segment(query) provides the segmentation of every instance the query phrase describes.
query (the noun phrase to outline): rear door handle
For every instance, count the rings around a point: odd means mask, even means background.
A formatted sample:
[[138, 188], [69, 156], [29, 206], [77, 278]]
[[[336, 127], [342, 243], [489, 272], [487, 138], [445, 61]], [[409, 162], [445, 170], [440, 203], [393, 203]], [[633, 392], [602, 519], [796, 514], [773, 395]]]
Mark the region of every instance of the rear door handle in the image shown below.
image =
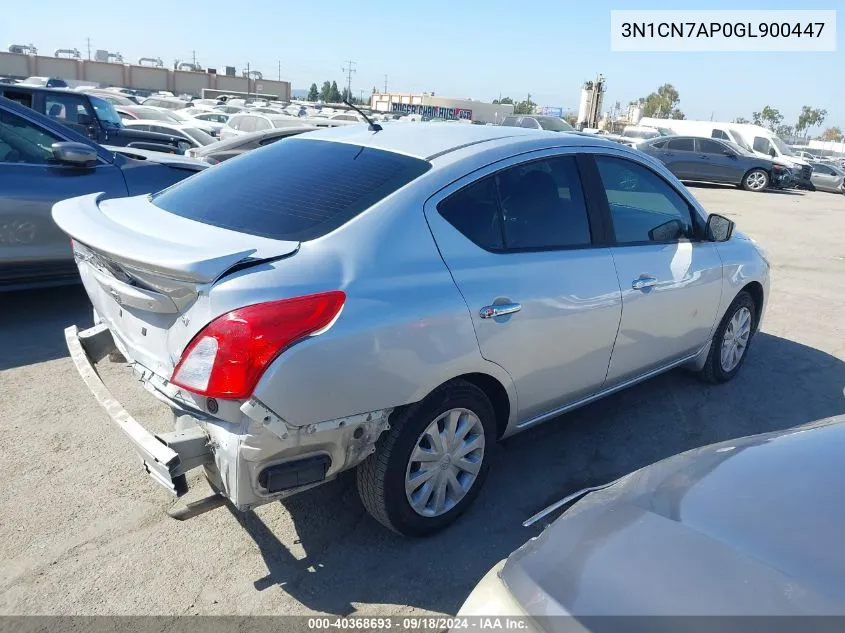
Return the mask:
[[523, 309], [520, 303], [504, 303], [485, 306], [480, 309], [479, 314], [480, 318], [485, 319], [498, 317], [515, 313]]
[[657, 279], [650, 276], [642, 276], [632, 282], [632, 288], [636, 290], [640, 290], [648, 288], [654, 286], [658, 283]]

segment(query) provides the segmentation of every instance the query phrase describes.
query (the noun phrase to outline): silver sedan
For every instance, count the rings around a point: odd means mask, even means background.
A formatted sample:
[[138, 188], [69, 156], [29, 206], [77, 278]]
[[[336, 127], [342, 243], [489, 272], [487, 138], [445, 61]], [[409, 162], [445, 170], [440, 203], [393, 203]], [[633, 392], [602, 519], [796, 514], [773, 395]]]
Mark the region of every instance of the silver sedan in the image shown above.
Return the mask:
[[811, 179], [817, 190], [837, 193], [845, 193], [845, 169], [829, 163], [814, 163]]
[[[722, 216], [709, 215], [660, 161], [599, 137], [497, 126], [406, 125], [386, 123], [312, 132], [286, 139], [227, 162], [157, 194], [117, 201], [90, 195], [56, 204], [54, 220], [73, 240], [80, 273], [95, 310], [94, 328], [65, 330], [70, 352], [85, 383], [140, 454], [149, 473], [178, 496], [187, 490], [185, 472], [201, 466], [215, 489], [242, 511], [326, 482], [342, 471], [356, 467], [360, 496], [368, 511], [386, 527], [407, 535], [431, 534], [454, 521], [474, 500], [491, 466], [494, 442], [670, 369], [685, 366], [711, 382], [727, 382], [739, 372], [764, 313], [769, 291], [769, 265], [759, 248]], [[174, 408], [175, 430], [153, 435], [112, 397], [95, 371], [95, 360], [121, 354], [150, 392]]]

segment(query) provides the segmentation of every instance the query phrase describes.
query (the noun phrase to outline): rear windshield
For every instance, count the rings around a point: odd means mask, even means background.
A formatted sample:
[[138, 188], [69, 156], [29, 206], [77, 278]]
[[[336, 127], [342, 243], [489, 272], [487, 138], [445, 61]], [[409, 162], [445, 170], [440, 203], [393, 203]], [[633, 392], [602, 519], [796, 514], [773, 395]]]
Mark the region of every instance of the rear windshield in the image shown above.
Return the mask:
[[390, 152], [351, 144], [307, 139], [287, 138], [201, 172], [153, 196], [152, 203], [168, 212], [203, 223], [244, 233], [281, 240], [309, 240], [322, 236], [340, 226], [427, 171], [432, 166], [427, 161]]

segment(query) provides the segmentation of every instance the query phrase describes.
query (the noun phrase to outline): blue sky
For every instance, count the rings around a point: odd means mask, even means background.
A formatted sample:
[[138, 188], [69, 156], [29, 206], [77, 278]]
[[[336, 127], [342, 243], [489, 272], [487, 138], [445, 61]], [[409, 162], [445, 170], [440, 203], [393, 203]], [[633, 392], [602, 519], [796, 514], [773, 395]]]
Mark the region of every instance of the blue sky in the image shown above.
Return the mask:
[[[194, 49], [202, 66], [244, 68], [247, 62], [270, 78], [277, 78], [280, 61], [282, 78], [290, 80], [296, 90], [333, 78], [343, 85], [345, 59], [358, 62], [352, 83], [354, 93], [383, 86], [386, 73], [389, 89], [489, 100], [505, 94], [521, 100], [530, 92], [535, 102], [577, 110], [580, 85], [600, 72], [607, 78], [606, 108], [617, 99], [623, 103], [648, 94], [665, 81], [679, 89], [682, 109], [689, 118], [733, 119], [770, 105], [781, 110], [787, 123], [794, 123], [803, 104], [828, 109], [826, 124], [845, 128], [845, 55], [839, 35], [836, 53], [611, 53], [609, 31], [611, 9], [667, 9], [667, 2], [610, 3], [601, 1], [521, 3], [510, 0], [490, 0], [473, 2], [352, 0], [284, 1], [156, 0], [99, 4], [94, 11], [69, 11], [67, 3], [54, 0], [14, 1], [15, 9], [3, 14], [3, 44], [32, 43], [42, 52], [76, 47], [85, 54], [86, 36], [92, 39], [92, 47], [121, 52], [126, 59], [158, 55], [171, 65], [174, 59], [190, 60]], [[799, 3], [777, 0], [734, 2], [711, 0], [705, 3], [676, 3], [674, 8], [707, 9], [796, 9]], [[819, 0], [804, 8], [835, 9], [845, 7], [842, 0]]]

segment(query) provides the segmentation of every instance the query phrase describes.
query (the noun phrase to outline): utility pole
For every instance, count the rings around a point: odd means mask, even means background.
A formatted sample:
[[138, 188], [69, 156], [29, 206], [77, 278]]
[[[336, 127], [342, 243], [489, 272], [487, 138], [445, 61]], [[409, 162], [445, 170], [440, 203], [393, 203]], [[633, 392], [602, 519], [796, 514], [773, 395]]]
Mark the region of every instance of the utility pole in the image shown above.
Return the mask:
[[387, 94], [388, 90], [388, 77], [386, 73], [384, 76], [384, 93]]
[[247, 80], [247, 98], [249, 98], [250, 92], [250, 77], [251, 79], [250, 70], [250, 65], [248, 61], [247, 66], [247, 72], [246, 76]]
[[279, 59], [278, 64], [278, 81], [281, 81], [281, 62]]
[[357, 72], [354, 68], [355, 62], [351, 60], [346, 62], [346, 66], [342, 68], [342, 72], [347, 73], [347, 96], [351, 99], [351, 77], [352, 73]]
[[90, 62], [91, 58], [91, 38], [87, 36], [86, 40], [87, 44], [87, 58]]
[[197, 65], [196, 53], [195, 49], [192, 53], [193, 65], [195, 69]]

